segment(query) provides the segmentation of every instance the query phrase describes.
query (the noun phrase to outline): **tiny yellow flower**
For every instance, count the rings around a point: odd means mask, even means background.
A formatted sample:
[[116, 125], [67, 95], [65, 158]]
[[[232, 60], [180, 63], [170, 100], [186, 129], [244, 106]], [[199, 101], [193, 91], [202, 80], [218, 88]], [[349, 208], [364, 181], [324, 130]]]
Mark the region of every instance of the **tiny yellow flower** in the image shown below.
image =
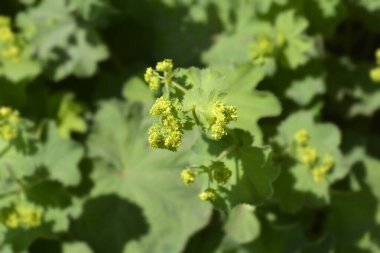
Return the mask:
[[377, 49], [375, 53], [376, 61], [377, 64], [380, 65], [380, 48], [378, 49]]
[[2, 56], [7, 59], [13, 59], [19, 56], [20, 52], [20, 51], [19, 47], [13, 45], [11, 46], [7, 49], [2, 51]]
[[226, 167], [224, 163], [222, 162], [214, 162], [211, 166], [211, 167], [213, 174], [213, 178], [220, 184], [224, 184], [228, 181], [232, 174], [232, 171]]
[[330, 170], [334, 165], [334, 160], [332, 156], [328, 154], [327, 154], [323, 156], [322, 166], [325, 168], [326, 172]]
[[303, 128], [297, 131], [294, 136], [294, 140], [297, 145], [301, 145], [302, 146], [307, 144], [310, 138], [310, 136], [307, 130]]
[[314, 164], [317, 159], [317, 152], [315, 148], [310, 147], [306, 147], [301, 150], [301, 153], [299, 158], [301, 162], [307, 165], [311, 165]]
[[190, 169], [189, 168], [184, 170], [181, 173], [181, 177], [184, 183], [184, 184], [188, 185], [194, 182], [196, 178], [196, 174]]
[[171, 151], [176, 151], [179, 146], [181, 145], [183, 134], [181, 131], [177, 131], [173, 130], [168, 133], [168, 134], [165, 138], [164, 144], [166, 149], [170, 150]]
[[371, 69], [369, 74], [372, 81], [375, 82], [380, 82], [380, 67], [376, 67], [372, 69]]
[[11, 215], [10, 213], [6, 219], [5, 219], [4, 223], [7, 227], [11, 228], [15, 228], [19, 227], [20, 223], [18, 216], [16, 213], [11, 213]]
[[164, 72], [170, 72], [173, 68], [173, 63], [171, 59], [166, 59], [162, 61], [157, 63], [156, 68], [157, 71]]
[[157, 99], [154, 104], [150, 110], [150, 114], [154, 116], [169, 116], [172, 112], [172, 104], [170, 100], [163, 98], [165, 97], [161, 97]]
[[216, 191], [215, 190], [211, 188], [207, 188], [207, 189], [198, 195], [201, 200], [208, 201], [215, 201], [217, 197]]
[[2, 138], [6, 141], [10, 141], [15, 139], [17, 136], [17, 130], [13, 127], [10, 125], [4, 125], [0, 127], [0, 134]]
[[237, 108], [234, 106], [226, 106], [223, 102], [219, 101], [218, 101], [214, 103], [212, 111], [214, 118], [215, 121], [210, 125], [211, 136], [215, 139], [220, 139], [227, 134], [227, 125], [232, 121], [236, 121], [237, 119]]
[[5, 42], [10, 42], [14, 40], [14, 34], [10, 28], [11, 27], [0, 27], [0, 41]]
[[161, 128], [159, 125], [155, 124], [156, 125], [151, 126], [148, 131], [148, 139], [149, 143], [152, 148], [164, 148], [164, 137], [161, 133]]
[[324, 167], [318, 166], [319, 167], [314, 167], [312, 170], [312, 172], [313, 178], [315, 182], [319, 183], [325, 180], [326, 172]]
[[151, 68], [147, 68], [146, 73], [145, 71], [144, 77], [145, 81], [149, 84], [149, 89], [153, 91], [155, 91], [159, 90], [160, 86], [160, 78], [158, 73]]
[[12, 113], [12, 109], [9, 107], [2, 106], [4, 107], [0, 107], [0, 118], [5, 118], [11, 115]]
[[36, 227], [40, 225], [42, 221], [42, 210], [39, 208], [32, 206], [23, 205], [19, 205], [16, 207], [16, 211], [19, 217], [20, 223], [23, 226], [27, 228], [34, 227]]
[[5, 16], [0, 16], [0, 27], [5, 26], [9, 26], [10, 24], [10, 18]]
[[225, 126], [226, 125], [220, 122], [221, 121], [216, 121], [211, 127], [211, 135], [214, 139], [218, 140], [220, 139], [227, 134]]

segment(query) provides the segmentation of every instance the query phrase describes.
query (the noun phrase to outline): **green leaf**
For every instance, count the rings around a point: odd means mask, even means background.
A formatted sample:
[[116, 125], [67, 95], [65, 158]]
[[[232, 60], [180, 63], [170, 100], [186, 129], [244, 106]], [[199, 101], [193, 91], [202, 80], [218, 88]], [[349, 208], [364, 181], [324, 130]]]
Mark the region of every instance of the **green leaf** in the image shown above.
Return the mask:
[[229, 250], [233, 249], [242, 244], [248, 243], [252, 241], [258, 237], [260, 233], [260, 224], [254, 213], [254, 209], [252, 206], [245, 204], [240, 204], [233, 208], [229, 214], [229, 216], [224, 226], [225, 236], [221, 244], [224, 250]]
[[325, 86], [325, 85], [322, 78], [307, 76], [301, 80], [297, 80], [293, 82], [291, 86], [288, 88], [286, 92], [286, 96], [296, 102], [298, 105], [305, 106], [309, 104], [315, 96], [322, 94], [326, 91]]
[[69, 242], [71, 243], [67, 243], [63, 244], [63, 253], [93, 253], [93, 252], [89, 246], [85, 243], [79, 242]]
[[[91, 177], [95, 184], [91, 195], [94, 197], [109, 194], [115, 194], [136, 204], [144, 209], [144, 216], [149, 227], [148, 232], [137, 241], [127, 244], [126, 252], [146, 252], [153, 248], [158, 252], [177, 252], [181, 251], [188, 237], [207, 223], [210, 213], [210, 205], [198, 199], [196, 189], [184, 186], [179, 175], [181, 170], [186, 164], [184, 158], [188, 155], [188, 150], [185, 146], [175, 153], [167, 151], [151, 150], [147, 141], [147, 121], [141, 118], [141, 112], [139, 106], [121, 104], [113, 101], [102, 104], [101, 108], [96, 115], [94, 127], [88, 143], [90, 157], [95, 160], [94, 169]], [[97, 253], [110, 251], [98, 249]], [[109, 245], [109, 241], [102, 241], [104, 245]]]
[[131, 103], [138, 102], [149, 103], [153, 104], [153, 95], [146, 84], [141, 78], [137, 77], [132, 77], [126, 81], [123, 87], [122, 93], [124, 98], [129, 102], [133, 102]]
[[44, 0], [37, 5], [30, 8], [25, 12], [18, 15], [18, 24], [24, 31], [28, 38], [28, 50], [34, 53], [39, 62], [47, 69], [51, 71], [52, 75], [55, 80], [60, 80], [72, 74], [81, 77], [85, 77], [93, 75], [97, 68], [98, 62], [105, 59], [109, 56], [106, 47], [102, 44], [100, 40], [90, 28], [84, 29], [70, 9], [66, 0]]
[[290, 10], [282, 13], [277, 16], [275, 23], [275, 28], [277, 32], [281, 33], [285, 36], [286, 44], [284, 49], [282, 53], [282, 60], [289, 68], [294, 69], [304, 64], [309, 60], [310, 56], [314, 53], [313, 42], [307, 35], [306, 37], [305, 31], [308, 26], [307, 20], [302, 17], [296, 16], [294, 10]]
[[40, 165], [45, 167], [49, 174], [51, 179], [57, 180], [67, 186], [72, 186], [77, 185], [80, 181], [80, 173], [78, 167], [78, 165], [84, 153], [83, 147], [79, 144], [71, 140], [66, 140], [61, 137], [56, 127], [53, 123], [49, 123], [47, 130], [47, 138], [45, 143], [41, 147], [37, 155], [37, 159]]
[[66, 93], [62, 98], [61, 103], [59, 107], [58, 114], [58, 122], [59, 120], [58, 129], [61, 137], [68, 139], [72, 132], [77, 132], [82, 133], [87, 130], [87, 126], [85, 120], [81, 116], [84, 110], [83, 106], [75, 100], [75, 95], [72, 93]]
[[251, 132], [255, 136], [255, 141], [258, 145], [262, 144], [262, 134], [258, 122], [260, 119], [279, 115], [281, 111], [281, 106], [279, 101], [271, 92], [253, 90], [264, 77], [264, 72], [262, 68], [248, 64], [243, 64], [237, 67], [223, 68], [219, 71], [226, 76], [228, 85], [226, 91], [227, 95], [225, 99], [226, 102], [237, 107], [238, 115], [238, 120], [231, 123], [231, 127], [240, 128]]

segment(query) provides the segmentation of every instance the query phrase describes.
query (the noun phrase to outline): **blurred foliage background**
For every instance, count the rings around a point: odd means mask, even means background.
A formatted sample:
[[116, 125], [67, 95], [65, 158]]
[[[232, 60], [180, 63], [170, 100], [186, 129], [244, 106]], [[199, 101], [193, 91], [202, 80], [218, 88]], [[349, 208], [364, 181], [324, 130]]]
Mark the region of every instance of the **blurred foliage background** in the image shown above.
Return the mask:
[[[211, 253], [216, 252], [257, 253], [330, 252], [371, 253], [380, 252], [380, 53], [380, 2], [376, 0], [2, 0], [0, 6], [0, 252], [63, 253], [180, 253]], [[238, 107], [239, 117], [233, 127], [247, 131], [243, 141], [256, 146], [237, 152], [247, 179], [232, 185], [233, 197], [227, 196], [228, 210], [221, 208], [219, 204], [202, 201], [197, 197], [203, 183], [186, 186], [181, 182], [180, 171], [190, 164], [215, 158], [215, 150], [209, 150], [207, 145], [224, 145], [205, 141], [195, 128], [184, 140], [181, 148], [176, 152], [153, 150], [148, 145], [149, 108], [158, 95], [150, 91], [144, 80], [145, 69], [164, 59], [172, 59], [176, 67], [186, 68], [193, 67], [212, 69], [225, 76], [228, 83], [228, 103]], [[306, 128], [311, 136], [310, 143], [319, 153], [334, 157], [334, 168], [322, 183], [315, 182], [315, 178], [291, 158], [291, 139], [300, 128]], [[259, 152], [261, 156], [274, 161], [273, 167], [262, 166], [263, 162], [243, 152]], [[225, 162], [233, 168], [233, 158]]]

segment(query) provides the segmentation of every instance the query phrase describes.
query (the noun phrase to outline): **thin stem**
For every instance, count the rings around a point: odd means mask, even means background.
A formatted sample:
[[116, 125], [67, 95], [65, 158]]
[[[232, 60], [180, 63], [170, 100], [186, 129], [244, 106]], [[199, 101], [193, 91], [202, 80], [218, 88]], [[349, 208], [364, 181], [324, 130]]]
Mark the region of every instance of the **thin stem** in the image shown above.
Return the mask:
[[184, 93], [186, 93], [188, 90], [183, 87], [179, 84], [174, 81], [171, 81], [171, 82], [174, 86], [175, 87]]
[[12, 179], [19, 187], [21, 191], [25, 191], [24, 190], [26, 187], [22, 181], [16, 177], [15, 173], [13, 171], [9, 165], [7, 166], [6, 167], [6, 168]]
[[218, 156], [216, 160], [219, 161], [229, 154], [231, 151], [235, 149], [235, 146], [231, 146], [225, 149], [225, 150], [221, 152], [219, 156]]

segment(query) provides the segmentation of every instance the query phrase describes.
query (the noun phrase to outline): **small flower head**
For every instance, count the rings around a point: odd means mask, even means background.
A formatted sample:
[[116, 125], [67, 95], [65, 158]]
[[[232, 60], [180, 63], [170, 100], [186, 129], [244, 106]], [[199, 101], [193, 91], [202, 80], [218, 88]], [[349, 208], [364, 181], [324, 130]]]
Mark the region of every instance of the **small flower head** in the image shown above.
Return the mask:
[[255, 63], [262, 63], [266, 57], [270, 57], [274, 52], [275, 49], [273, 44], [269, 37], [267, 35], [263, 34], [251, 45], [250, 50], [251, 55]]
[[207, 188], [207, 189], [198, 195], [201, 200], [208, 201], [215, 201], [217, 197], [217, 194], [215, 190], [211, 188]]
[[19, 47], [18, 47], [14, 45], [11, 46], [7, 49], [2, 52], [2, 56], [5, 58], [9, 58], [8, 59], [16, 57], [19, 55], [20, 51]]
[[236, 121], [237, 119], [237, 110], [235, 106], [227, 106], [223, 103], [224, 102], [218, 101], [214, 103], [212, 111], [214, 118], [214, 122], [210, 125], [210, 129], [211, 135], [214, 139], [220, 139], [227, 134], [227, 125], [232, 121]]
[[380, 67], [376, 67], [372, 69], [371, 69], [369, 74], [372, 81], [375, 82], [380, 82]]
[[380, 48], [378, 48], [375, 53], [376, 61], [377, 64], [380, 65]]
[[0, 27], [0, 41], [3, 42], [9, 42], [13, 41], [14, 37], [15, 37], [13, 32], [12, 31], [10, 27]]
[[159, 125], [155, 124], [156, 125], [151, 126], [148, 131], [148, 139], [149, 143], [152, 148], [164, 148], [164, 141], [165, 143], [164, 137], [161, 132], [161, 128]]
[[173, 130], [174, 131], [171, 131], [166, 135], [164, 143], [165, 148], [171, 151], [176, 151], [181, 144], [182, 142], [183, 133], [181, 131], [177, 131]]
[[19, 217], [20, 223], [23, 226], [27, 228], [34, 227], [36, 227], [40, 225], [42, 221], [42, 210], [39, 208], [32, 206], [23, 205], [19, 205], [16, 207], [16, 211]]
[[211, 166], [211, 167], [213, 174], [213, 178], [220, 184], [224, 184], [228, 181], [232, 174], [232, 171], [226, 167], [224, 163], [222, 162], [214, 162]]
[[4, 16], [0, 16], [0, 27], [7, 26], [11, 25], [10, 24], [10, 20], [9, 17]]
[[20, 223], [20, 221], [17, 214], [15, 213], [10, 213], [6, 218], [4, 222], [5, 225], [10, 228], [15, 228], [19, 227]]
[[312, 169], [312, 175], [315, 182], [319, 183], [324, 181], [326, 176], [326, 172], [324, 167], [321, 166], [317, 166]]
[[163, 126], [171, 131], [180, 131], [182, 127], [180, 122], [179, 119], [172, 115], [168, 115], [170, 116], [165, 117], [162, 121]]
[[0, 136], [6, 141], [10, 141], [14, 140], [17, 136], [17, 130], [13, 127], [10, 125], [5, 125], [0, 127]]
[[311, 165], [315, 163], [317, 159], [317, 152], [315, 148], [310, 147], [306, 147], [302, 149], [299, 158], [302, 163], [307, 165]]
[[188, 169], [183, 170], [181, 173], [181, 177], [184, 183], [184, 184], [188, 185], [193, 183], [195, 181], [196, 177], [196, 175], [192, 170], [188, 168]]
[[310, 138], [310, 136], [307, 130], [302, 128], [297, 131], [294, 136], [294, 140], [296, 144], [302, 146], [307, 144]]
[[12, 109], [10, 107], [2, 106], [4, 107], [0, 107], [0, 119], [6, 118], [10, 116], [12, 113]]
[[171, 115], [172, 111], [172, 104], [170, 100], [163, 98], [165, 97], [161, 97], [157, 99], [150, 110], [150, 114], [154, 116], [167, 116]]
[[151, 68], [147, 68], [146, 73], [145, 71], [144, 77], [145, 81], [149, 84], [149, 89], [153, 91], [156, 91], [160, 89], [160, 80], [159, 75], [156, 71]]
[[11, 212], [5, 217], [4, 222], [5, 225], [10, 228], [16, 228], [20, 227], [29, 228], [40, 226], [42, 222], [42, 209], [38, 207], [32, 205], [26, 204], [20, 204], [14, 207], [13, 207]]
[[166, 59], [162, 61], [157, 63], [156, 68], [157, 71], [164, 72], [168, 72], [172, 71], [173, 67], [173, 63], [171, 59]]
[[325, 169], [327, 171], [331, 170], [334, 165], [334, 160], [332, 156], [328, 154], [327, 154], [325, 155], [324, 156], [322, 161], [322, 165]]
[[217, 140], [220, 139], [227, 134], [226, 129], [224, 124], [219, 121], [216, 121], [211, 127], [211, 136], [215, 139]]

